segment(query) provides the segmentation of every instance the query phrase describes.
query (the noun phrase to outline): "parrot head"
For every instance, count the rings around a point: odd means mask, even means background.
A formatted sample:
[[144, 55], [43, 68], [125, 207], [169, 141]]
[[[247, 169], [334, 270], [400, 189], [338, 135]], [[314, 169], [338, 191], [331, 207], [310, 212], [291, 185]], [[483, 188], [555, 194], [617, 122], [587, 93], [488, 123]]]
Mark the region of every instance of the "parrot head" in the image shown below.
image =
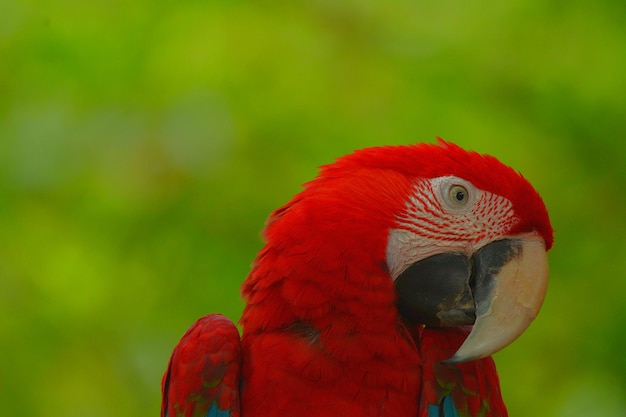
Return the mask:
[[[449, 362], [461, 362], [489, 356], [518, 338], [537, 315], [546, 293], [548, 276], [547, 252], [553, 245], [553, 234], [546, 208], [540, 196], [523, 176], [493, 157], [466, 150], [440, 139], [437, 144], [370, 148], [357, 151], [321, 168], [320, 174], [287, 204], [271, 215], [264, 233], [267, 244], [254, 265], [257, 270], [266, 257], [272, 257], [273, 275], [253, 272], [244, 285], [244, 296], [249, 297], [247, 309], [255, 307], [251, 294], [257, 289], [283, 286], [281, 316], [299, 320], [299, 305], [307, 306], [310, 321], [333, 310], [344, 310], [359, 303], [357, 288], [366, 288], [378, 293], [381, 300], [389, 300], [398, 318], [414, 325], [437, 327], [473, 326], [469, 336]], [[307, 286], [311, 291], [285, 290], [287, 278], [315, 283]], [[335, 307], [323, 307], [324, 303], [343, 303]], [[265, 318], [268, 327], [272, 318]]]

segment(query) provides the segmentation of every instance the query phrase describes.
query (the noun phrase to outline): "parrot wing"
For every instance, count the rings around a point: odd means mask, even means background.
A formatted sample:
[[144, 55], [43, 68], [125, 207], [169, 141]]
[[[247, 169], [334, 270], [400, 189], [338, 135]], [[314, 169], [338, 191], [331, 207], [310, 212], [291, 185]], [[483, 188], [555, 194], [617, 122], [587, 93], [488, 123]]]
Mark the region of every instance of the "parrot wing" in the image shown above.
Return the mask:
[[240, 417], [239, 382], [241, 358], [240, 336], [236, 327], [227, 317], [213, 314], [201, 318], [188, 329], [174, 350], [162, 381], [162, 398], [161, 417]]
[[454, 354], [469, 334], [471, 327], [444, 328], [426, 328], [420, 330], [419, 343], [423, 366], [423, 387], [421, 395], [421, 417], [507, 417], [507, 411], [501, 396], [499, 381], [494, 362], [491, 357], [462, 363], [452, 364], [441, 363]]

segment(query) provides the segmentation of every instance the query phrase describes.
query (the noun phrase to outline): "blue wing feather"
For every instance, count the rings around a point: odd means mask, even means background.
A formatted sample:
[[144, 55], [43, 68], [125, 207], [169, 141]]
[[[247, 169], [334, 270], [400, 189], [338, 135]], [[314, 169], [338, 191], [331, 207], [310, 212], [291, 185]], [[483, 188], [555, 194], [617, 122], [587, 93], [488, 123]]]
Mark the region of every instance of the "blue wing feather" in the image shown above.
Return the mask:
[[209, 409], [206, 415], [206, 417], [232, 417], [232, 415], [231, 410], [223, 410], [219, 409], [217, 405], [214, 403]]
[[459, 417], [459, 413], [451, 397], [447, 395], [442, 399], [442, 403], [438, 406], [431, 404], [428, 405], [428, 417]]

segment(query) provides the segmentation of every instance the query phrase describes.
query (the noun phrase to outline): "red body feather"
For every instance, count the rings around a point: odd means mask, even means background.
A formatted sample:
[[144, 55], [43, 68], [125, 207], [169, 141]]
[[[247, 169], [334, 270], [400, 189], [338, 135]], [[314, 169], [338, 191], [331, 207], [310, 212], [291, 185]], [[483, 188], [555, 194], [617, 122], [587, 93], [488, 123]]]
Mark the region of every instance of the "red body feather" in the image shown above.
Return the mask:
[[[397, 173], [368, 169], [342, 172], [340, 181], [323, 178], [313, 183], [290, 203], [273, 214], [265, 231], [267, 244], [260, 254], [243, 288], [247, 303], [241, 322], [244, 328], [243, 345], [243, 378], [247, 382], [242, 391], [242, 399], [247, 417], [275, 415], [329, 416], [412, 416], [417, 414], [417, 395], [421, 377], [418, 352], [395, 307], [395, 290], [385, 266], [386, 235], [411, 186], [409, 179]], [[381, 203], [374, 207], [371, 195], [377, 195]]]

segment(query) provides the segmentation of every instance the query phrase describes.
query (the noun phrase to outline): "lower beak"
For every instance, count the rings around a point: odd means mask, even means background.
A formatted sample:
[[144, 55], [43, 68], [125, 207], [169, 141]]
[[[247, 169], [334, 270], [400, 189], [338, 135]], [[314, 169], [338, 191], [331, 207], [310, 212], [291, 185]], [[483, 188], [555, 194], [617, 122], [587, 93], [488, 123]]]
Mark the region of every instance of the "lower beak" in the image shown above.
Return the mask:
[[459, 363], [489, 356], [511, 343], [522, 334], [539, 312], [547, 289], [548, 275], [547, 256], [543, 239], [536, 237], [521, 236], [517, 238], [496, 241], [483, 247], [470, 258], [460, 253], [451, 253], [432, 256], [416, 263], [403, 272], [395, 281], [398, 297], [398, 310], [410, 321], [434, 327], [449, 327], [473, 324], [472, 331], [459, 349], [446, 363]]

